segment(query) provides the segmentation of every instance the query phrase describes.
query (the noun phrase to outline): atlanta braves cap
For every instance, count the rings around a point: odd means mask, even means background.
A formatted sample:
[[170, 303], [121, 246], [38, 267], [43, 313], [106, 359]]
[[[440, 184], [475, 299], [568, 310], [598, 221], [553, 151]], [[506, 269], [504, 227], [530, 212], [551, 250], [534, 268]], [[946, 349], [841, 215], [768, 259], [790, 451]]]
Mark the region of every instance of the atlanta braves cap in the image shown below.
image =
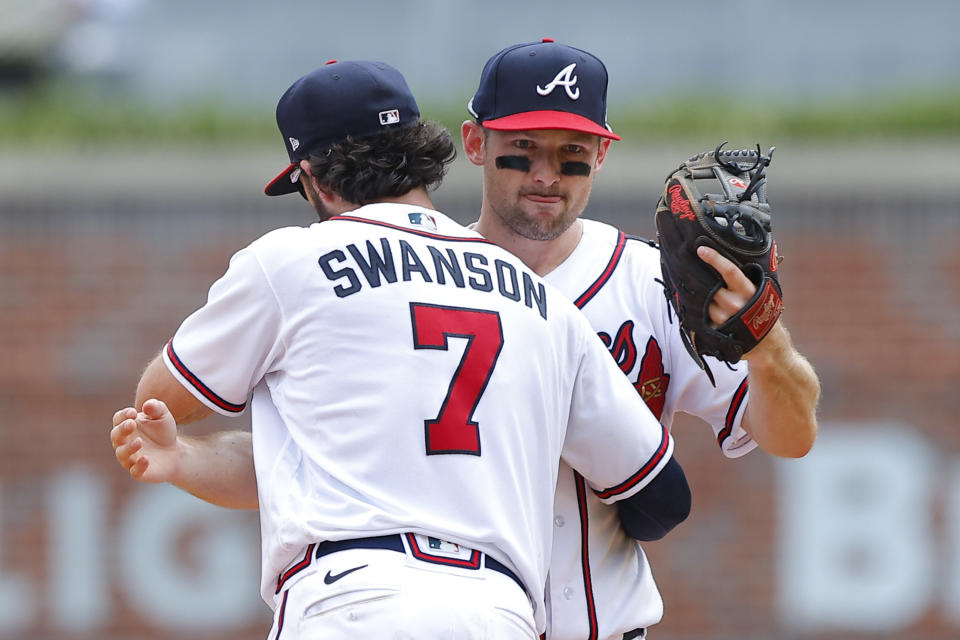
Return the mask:
[[606, 94], [608, 78], [605, 66], [597, 57], [583, 50], [556, 43], [550, 38], [544, 38], [541, 42], [518, 44], [504, 49], [488, 60], [482, 72], [478, 89], [467, 108], [481, 125], [490, 129], [511, 131], [546, 129], [560, 129], [584, 132], [616, 140], [622, 139], [612, 132], [606, 122]]
[[391, 126], [404, 127], [418, 124], [420, 116], [419, 108], [401, 73], [386, 63], [372, 61], [332, 61], [303, 76], [291, 85], [279, 100], [276, 111], [277, 122], [291, 163], [264, 188], [265, 195], [273, 196], [299, 191], [300, 161], [350, 137], [360, 139], [379, 134]]

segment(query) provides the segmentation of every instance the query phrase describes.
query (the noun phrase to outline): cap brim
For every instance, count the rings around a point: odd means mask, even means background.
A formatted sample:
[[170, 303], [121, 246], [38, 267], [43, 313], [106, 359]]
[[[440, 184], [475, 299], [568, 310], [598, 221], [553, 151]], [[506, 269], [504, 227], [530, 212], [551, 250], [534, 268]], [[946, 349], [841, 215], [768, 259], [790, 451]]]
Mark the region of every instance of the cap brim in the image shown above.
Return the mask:
[[585, 117], [568, 112], [546, 110], [542, 111], [533, 111], [515, 114], [481, 122], [482, 126], [493, 130], [512, 131], [555, 129], [575, 131], [596, 135], [614, 140], [621, 140], [621, 138], [608, 129]]
[[275, 177], [264, 189], [264, 193], [269, 196], [274, 196], [283, 195], [300, 191], [299, 178], [299, 172], [294, 179], [293, 173], [299, 169], [299, 163], [292, 163]]

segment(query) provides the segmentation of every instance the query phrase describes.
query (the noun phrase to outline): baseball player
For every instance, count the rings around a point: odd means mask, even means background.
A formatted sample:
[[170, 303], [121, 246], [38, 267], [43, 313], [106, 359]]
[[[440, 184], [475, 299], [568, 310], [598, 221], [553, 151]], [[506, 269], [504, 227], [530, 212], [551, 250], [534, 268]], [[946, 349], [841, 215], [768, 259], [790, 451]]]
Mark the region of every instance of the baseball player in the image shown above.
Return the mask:
[[[588, 199], [594, 177], [601, 168], [612, 140], [620, 139], [606, 124], [607, 72], [602, 62], [590, 53], [549, 40], [511, 46], [494, 55], [484, 66], [477, 91], [467, 107], [474, 119], [461, 125], [466, 157], [483, 168], [483, 200], [475, 231], [515, 254], [568, 297], [583, 311], [626, 377], [656, 417], [669, 428], [678, 410], [700, 417], [712, 427], [717, 444], [726, 457], [739, 458], [758, 446], [777, 456], [803, 457], [815, 440], [819, 384], [811, 366], [793, 347], [780, 321], [743, 362], [729, 368], [719, 363], [712, 367], [716, 380], [715, 388], [686, 351], [662, 290], [658, 248], [602, 222], [580, 218]], [[594, 498], [580, 473], [562, 462], [555, 499], [554, 537], [547, 600], [551, 608], [547, 636], [550, 640], [621, 639], [645, 637], [645, 629], [662, 619], [663, 605], [642, 547], [624, 533], [613, 510]], [[728, 286], [718, 292], [710, 309], [711, 320], [718, 326], [751, 299], [756, 287], [738, 268], [714, 251], [703, 248], [701, 258], [722, 273]]]
[[265, 189], [270, 195], [300, 191], [321, 214], [322, 223], [271, 231], [234, 255], [225, 274], [211, 286], [206, 304], [189, 316], [139, 380], [136, 406], [117, 411], [111, 436], [119, 462], [141, 481], [169, 481], [206, 498], [222, 489], [221, 502], [243, 504], [242, 493], [223, 488], [217, 473], [249, 464], [243, 456], [207, 466], [177, 434], [178, 426], [210, 414], [237, 415], [251, 405], [253, 455], [262, 531], [262, 595], [275, 612], [270, 638], [326, 637], [533, 638], [545, 629], [544, 587], [551, 542], [552, 500], [560, 458], [584, 477], [584, 487], [604, 504], [616, 504], [617, 520], [627, 533], [641, 539], [658, 539], [687, 516], [689, 495], [681, 468], [672, 457], [672, 436], [652, 416], [575, 306], [511, 254], [433, 209], [427, 190], [439, 182], [454, 150], [446, 130], [419, 121], [419, 110], [400, 73], [381, 62], [332, 62], [294, 82], [278, 103], [277, 120], [292, 162]]

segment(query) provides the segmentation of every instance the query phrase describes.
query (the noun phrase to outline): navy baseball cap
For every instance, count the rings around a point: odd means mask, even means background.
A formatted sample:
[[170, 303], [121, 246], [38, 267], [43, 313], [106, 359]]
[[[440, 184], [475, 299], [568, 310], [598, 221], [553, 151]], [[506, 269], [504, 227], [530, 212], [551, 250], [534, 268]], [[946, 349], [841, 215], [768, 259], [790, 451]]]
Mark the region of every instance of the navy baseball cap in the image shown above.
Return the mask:
[[482, 72], [478, 89], [467, 108], [481, 125], [490, 129], [507, 131], [553, 129], [578, 131], [616, 140], [622, 139], [612, 132], [606, 122], [607, 71], [604, 64], [595, 56], [583, 50], [556, 43], [550, 38], [544, 38], [541, 42], [518, 44], [504, 49], [488, 60]]
[[343, 61], [331, 60], [323, 66], [301, 77], [281, 96], [276, 109], [276, 119], [291, 163], [264, 188], [265, 195], [274, 196], [299, 191], [300, 161], [350, 137], [359, 139], [376, 135], [392, 126], [405, 127], [418, 124], [420, 116], [419, 108], [402, 74], [390, 65], [375, 61]]

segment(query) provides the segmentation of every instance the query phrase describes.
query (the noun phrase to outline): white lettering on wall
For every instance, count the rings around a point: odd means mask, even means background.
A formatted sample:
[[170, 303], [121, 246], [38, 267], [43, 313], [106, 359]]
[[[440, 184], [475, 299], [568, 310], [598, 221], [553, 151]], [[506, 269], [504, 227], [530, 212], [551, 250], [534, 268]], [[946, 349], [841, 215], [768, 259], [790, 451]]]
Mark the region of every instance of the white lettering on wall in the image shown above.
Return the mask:
[[[171, 486], [142, 486], [128, 505], [122, 519], [116, 559], [124, 593], [137, 610], [158, 627], [178, 631], [208, 631], [245, 625], [269, 613], [259, 596], [259, 554], [257, 550], [256, 529], [243, 512], [214, 507]], [[189, 536], [189, 563], [178, 557], [177, 547], [183, 536]]]
[[[46, 551], [30, 549], [38, 554], [35, 573], [11, 570], [0, 562], [0, 638], [25, 636], [32, 630], [52, 628], [65, 633], [95, 634], [109, 627], [121, 606], [129, 607], [159, 630], [173, 633], [196, 632], [225, 632], [255, 623], [269, 626], [270, 612], [259, 596], [259, 550], [256, 514], [211, 506], [170, 486], [136, 485], [121, 504], [118, 519], [110, 520], [110, 487], [102, 472], [79, 467], [52, 476], [43, 488]], [[30, 508], [38, 502], [31, 494], [25, 500], [7, 499], [0, 485], [0, 558], [18, 557], [2, 534], [35, 517]]]
[[788, 627], [805, 631], [837, 630], [890, 631], [908, 626], [930, 606], [936, 581], [935, 547], [932, 535], [931, 492], [936, 460], [932, 450], [920, 434], [902, 425], [830, 423], [822, 425], [814, 450], [802, 460], [781, 460], [777, 466], [780, 482], [778, 542], [779, 558], [779, 612]]
[[107, 544], [110, 536], [106, 533], [108, 488], [101, 477], [88, 471], [76, 469], [55, 476], [50, 482], [48, 498], [49, 537], [48, 556], [50, 601], [57, 604], [51, 608], [52, 620], [57, 628], [76, 632], [94, 630], [100, 627], [111, 613], [106, 572], [111, 545]]
[[[36, 614], [36, 596], [32, 586], [25, 577], [6, 571], [0, 564], [0, 633], [0, 637], [6, 637], [10, 634], [25, 630], [30, 625]], [[2, 488], [0, 488], [0, 559], [10, 551], [4, 546], [3, 533], [5, 524], [3, 518], [5, 512], [4, 508]]]

